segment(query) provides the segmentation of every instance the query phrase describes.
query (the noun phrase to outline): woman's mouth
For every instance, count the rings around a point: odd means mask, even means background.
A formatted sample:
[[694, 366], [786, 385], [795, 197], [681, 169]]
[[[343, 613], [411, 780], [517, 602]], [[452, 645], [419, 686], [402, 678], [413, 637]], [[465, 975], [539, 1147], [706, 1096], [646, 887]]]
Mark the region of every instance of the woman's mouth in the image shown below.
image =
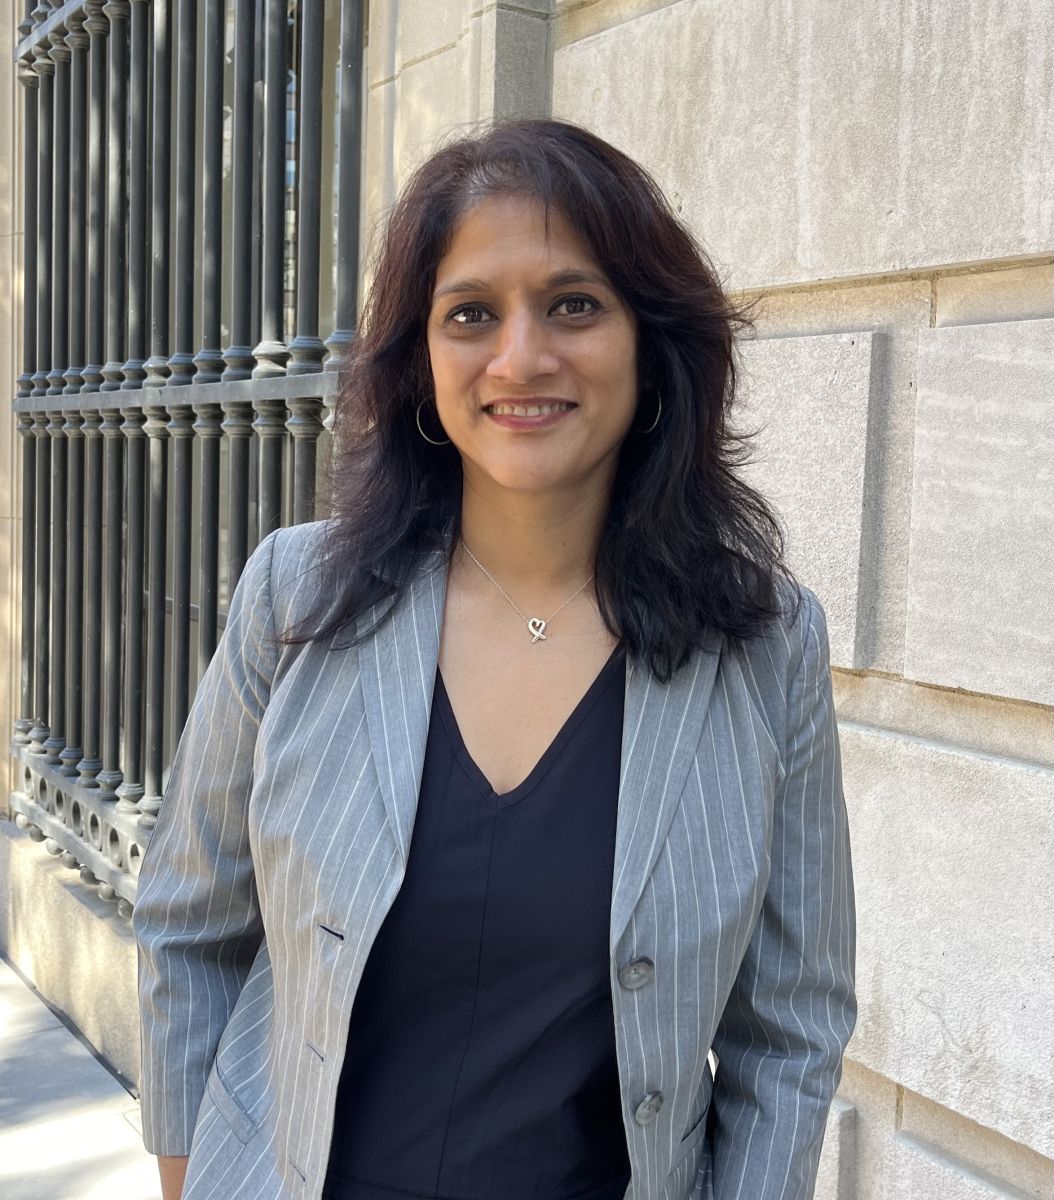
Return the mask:
[[484, 406], [484, 413], [497, 423], [507, 428], [520, 429], [531, 429], [551, 426], [560, 421], [577, 406], [569, 402], [552, 402], [554, 403], [528, 404], [498, 403]]

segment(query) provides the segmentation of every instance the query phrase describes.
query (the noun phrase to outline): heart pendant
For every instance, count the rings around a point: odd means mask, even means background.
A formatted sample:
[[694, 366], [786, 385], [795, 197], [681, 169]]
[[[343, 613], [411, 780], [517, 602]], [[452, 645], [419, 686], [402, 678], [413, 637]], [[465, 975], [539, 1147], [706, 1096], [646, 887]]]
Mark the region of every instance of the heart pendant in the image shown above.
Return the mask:
[[544, 632], [547, 622], [539, 618], [530, 618], [527, 623], [529, 630], [533, 635], [532, 644], [540, 639], [546, 640]]

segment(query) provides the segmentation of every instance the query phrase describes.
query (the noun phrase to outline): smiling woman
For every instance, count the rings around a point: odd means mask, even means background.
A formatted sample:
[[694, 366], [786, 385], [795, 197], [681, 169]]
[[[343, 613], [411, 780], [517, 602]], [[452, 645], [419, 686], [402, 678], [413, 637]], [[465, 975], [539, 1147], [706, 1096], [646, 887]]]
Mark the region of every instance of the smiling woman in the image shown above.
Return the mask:
[[[767, 503], [734, 472], [750, 451], [750, 439], [727, 424], [736, 382], [735, 335], [750, 325], [749, 306], [736, 307], [726, 296], [707, 257], [643, 168], [586, 130], [557, 121], [512, 121], [446, 147], [418, 168], [393, 210], [335, 419], [337, 450], [332, 471], [334, 520], [327, 534], [318, 607], [284, 634], [292, 642], [350, 629], [378, 601], [398, 595], [425, 551], [445, 551], [457, 595], [481, 588], [502, 606], [501, 595], [464, 553], [467, 546], [512, 592], [530, 593], [539, 612], [560, 602], [589, 574], [597, 581], [590, 608], [596, 637], [620, 640], [663, 681], [715, 630], [738, 642], [761, 632], [782, 611], [777, 592], [795, 585], [782, 558], [782, 532]], [[563, 412], [533, 414], [525, 409], [571, 405]], [[493, 620], [516, 616], [495, 606]]]
[[539, 491], [547, 491], [546, 508], [555, 513], [583, 488], [598, 497], [609, 494], [617, 466], [618, 451], [633, 418], [637, 399], [635, 318], [593, 261], [591, 252], [560, 212], [554, 212], [547, 235], [544, 208], [536, 201], [515, 196], [485, 198], [465, 215], [437, 269], [437, 286], [428, 326], [427, 339], [439, 421], [460, 453], [466, 491], [484, 498], [483, 508], [492, 512], [497, 490], [527, 493], [516, 499], [541, 517]]
[[856, 1015], [853, 879], [823, 606], [783, 565], [781, 532], [767, 504], [734, 471], [749, 443], [730, 432], [735, 333], [749, 318], [726, 299], [707, 260], [642, 167], [585, 130], [553, 120], [511, 122], [441, 149], [416, 172], [394, 209], [337, 408], [332, 519], [276, 531], [255, 550], [239, 583], [218, 653], [202, 681], [141, 872], [133, 925], [140, 946], [144, 1131], [148, 1150], [189, 1153], [183, 1200], [509, 1200], [806, 1200], [813, 1192], [825, 1124]]

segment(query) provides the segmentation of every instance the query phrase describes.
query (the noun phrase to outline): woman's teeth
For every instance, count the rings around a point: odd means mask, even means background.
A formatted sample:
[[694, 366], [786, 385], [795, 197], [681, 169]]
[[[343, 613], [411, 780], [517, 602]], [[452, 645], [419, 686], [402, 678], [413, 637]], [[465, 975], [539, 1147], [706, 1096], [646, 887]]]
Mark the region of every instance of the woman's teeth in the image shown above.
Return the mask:
[[498, 415], [536, 416], [548, 414], [553, 412], [570, 410], [574, 405], [567, 403], [554, 404], [538, 406], [516, 406], [508, 404], [501, 404], [488, 406], [488, 412]]

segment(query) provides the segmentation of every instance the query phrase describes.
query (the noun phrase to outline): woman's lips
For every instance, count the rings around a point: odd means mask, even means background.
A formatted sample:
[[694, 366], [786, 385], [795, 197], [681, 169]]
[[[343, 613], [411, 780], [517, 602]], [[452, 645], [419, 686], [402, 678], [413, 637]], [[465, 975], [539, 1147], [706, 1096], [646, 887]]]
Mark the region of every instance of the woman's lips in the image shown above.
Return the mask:
[[526, 430], [549, 427], [568, 417], [576, 410], [572, 408], [531, 416], [505, 413], [497, 414], [488, 409], [484, 409], [485, 415], [494, 422], [509, 429]]

